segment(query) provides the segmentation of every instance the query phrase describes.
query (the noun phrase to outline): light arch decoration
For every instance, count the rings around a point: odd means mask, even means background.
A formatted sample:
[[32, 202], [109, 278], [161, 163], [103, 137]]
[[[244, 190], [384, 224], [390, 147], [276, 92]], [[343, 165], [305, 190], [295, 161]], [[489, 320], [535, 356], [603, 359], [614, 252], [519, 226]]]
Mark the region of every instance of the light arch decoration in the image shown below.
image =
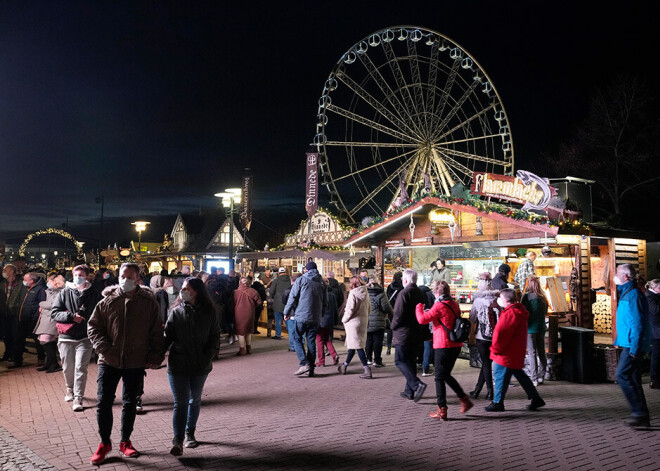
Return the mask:
[[80, 243], [69, 233], [63, 230], [54, 228], [47, 228], [35, 232], [28, 235], [21, 245], [19, 249], [19, 255], [24, 257], [26, 250], [27, 246], [31, 241], [34, 238], [39, 236], [52, 234], [61, 236], [71, 240], [74, 244], [76, 248], [78, 257], [79, 259], [84, 260], [85, 258], [81, 243]]

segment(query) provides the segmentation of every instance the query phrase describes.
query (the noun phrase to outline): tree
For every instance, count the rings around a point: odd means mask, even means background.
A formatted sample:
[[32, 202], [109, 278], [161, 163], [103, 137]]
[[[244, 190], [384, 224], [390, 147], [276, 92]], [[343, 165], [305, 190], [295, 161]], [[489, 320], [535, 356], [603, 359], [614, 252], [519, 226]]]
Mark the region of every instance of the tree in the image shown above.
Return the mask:
[[619, 77], [611, 84], [601, 89], [596, 90], [590, 101], [589, 112], [585, 121], [578, 129], [576, 137], [573, 141], [562, 146], [553, 163], [555, 170], [566, 172], [579, 177], [596, 180], [606, 201], [610, 204], [613, 211], [611, 222], [618, 224], [621, 220], [624, 198], [634, 195], [633, 190], [641, 190], [660, 181], [660, 172], [654, 162], [658, 155], [659, 120], [645, 86], [639, 78]]

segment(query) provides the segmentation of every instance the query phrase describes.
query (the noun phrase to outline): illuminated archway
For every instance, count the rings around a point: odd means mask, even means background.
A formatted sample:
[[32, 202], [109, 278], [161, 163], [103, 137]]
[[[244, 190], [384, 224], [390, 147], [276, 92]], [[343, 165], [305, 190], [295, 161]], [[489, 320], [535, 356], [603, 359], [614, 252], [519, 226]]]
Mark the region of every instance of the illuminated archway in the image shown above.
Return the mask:
[[51, 228], [40, 230], [33, 233], [29, 234], [23, 242], [19, 249], [19, 254], [24, 257], [27, 246], [33, 238], [45, 235], [53, 234], [61, 236], [71, 240], [74, 244], [77, 251], [78, 259], [84, 260], [85, 258], [84, 253], [82, 249], [82, 245], [69, 233], [65, 231], [59, 229]]

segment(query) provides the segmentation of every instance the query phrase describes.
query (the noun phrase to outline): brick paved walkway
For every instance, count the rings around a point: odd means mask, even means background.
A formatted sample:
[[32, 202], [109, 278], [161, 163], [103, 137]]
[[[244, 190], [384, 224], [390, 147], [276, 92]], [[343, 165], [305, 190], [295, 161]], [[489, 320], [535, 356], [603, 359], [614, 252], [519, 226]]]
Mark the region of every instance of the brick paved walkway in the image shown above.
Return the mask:
[[[236, 348], [226, 345], [207, 382], [196, 436], [203, 444], [178, 459], [168, 454], [171, 437], [171, 397], [165, 369], [149, 371], [146, 383], [146, 414], [138, 416], [132, 442], [143, 454], [136, 460], [125, 459], [118, 454], [120, 404], [115, 405], [114, 449], [102, 469], [346, 469], [450, 469], [499, 469], [660, 470], [660, 391], [645, 389], [655, 426], [648, 430], [632, 430], [621, 424], [629, 412], [617, 384], [580, 385], [553, 381], [538, 388], [549, 406], [538, 412], [527, 412], [521, 387], [511, 388], [506, 403], [507, 413], [491, 414], [482, 411], [487, 402], [479, 399], [474, 409], [464, 416], [459, 415], [457, 398], [449, 397], [449, 423], [431, 419], [427, 414], [435, 407], [432, 377], [424, 398], [417, 404], [398, 397], [404, 383], [390, 356], [385, 356], [386, 368], [374, 369], [374, 380], [359, 380], [359, 359], [355, 358], [347, 376], [340, 376], [333, 367], [317, 368], [317, 378], [299, 378], [292, 375], [298, 364], [294, 353], [286, 352], [288, 342], [257, 337], [253, 356], [235, 357]], [[98, 444], [95, 415], [96, 365], [91, 365], [84, 412], [75, 414], [63, 400], [64, 390], [62, 374], [39, 373], [32, 366], [7, 372], [3, 363], [0, 372], [0, 469], [44, 469], [49, 465], [60, 470], [93, 469], [88, 460]], [[478, 370], [469, 367], [466, 360], [459, 360], [454, 375], [467, 391], [473, 388]], [[34, 356], [28, 354], [26, 362], [34, 362]]]

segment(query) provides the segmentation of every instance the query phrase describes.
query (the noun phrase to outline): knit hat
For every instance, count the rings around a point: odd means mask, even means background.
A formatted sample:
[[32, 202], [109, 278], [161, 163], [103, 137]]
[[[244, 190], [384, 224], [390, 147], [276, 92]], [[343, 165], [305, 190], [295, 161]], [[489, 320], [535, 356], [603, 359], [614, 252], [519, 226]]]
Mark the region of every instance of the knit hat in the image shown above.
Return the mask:
[[317, 264], [315, 262], [311, 261], [312, 262], [308, 262], [305, 267], [307, 271], [308, 270], [317, 269]]
[[498, 269], [499, 272], [503, 273], [507, 273], [507, 274], [511, 272], [511, 268], [509, 265], [505, 264], [501, 264]]

